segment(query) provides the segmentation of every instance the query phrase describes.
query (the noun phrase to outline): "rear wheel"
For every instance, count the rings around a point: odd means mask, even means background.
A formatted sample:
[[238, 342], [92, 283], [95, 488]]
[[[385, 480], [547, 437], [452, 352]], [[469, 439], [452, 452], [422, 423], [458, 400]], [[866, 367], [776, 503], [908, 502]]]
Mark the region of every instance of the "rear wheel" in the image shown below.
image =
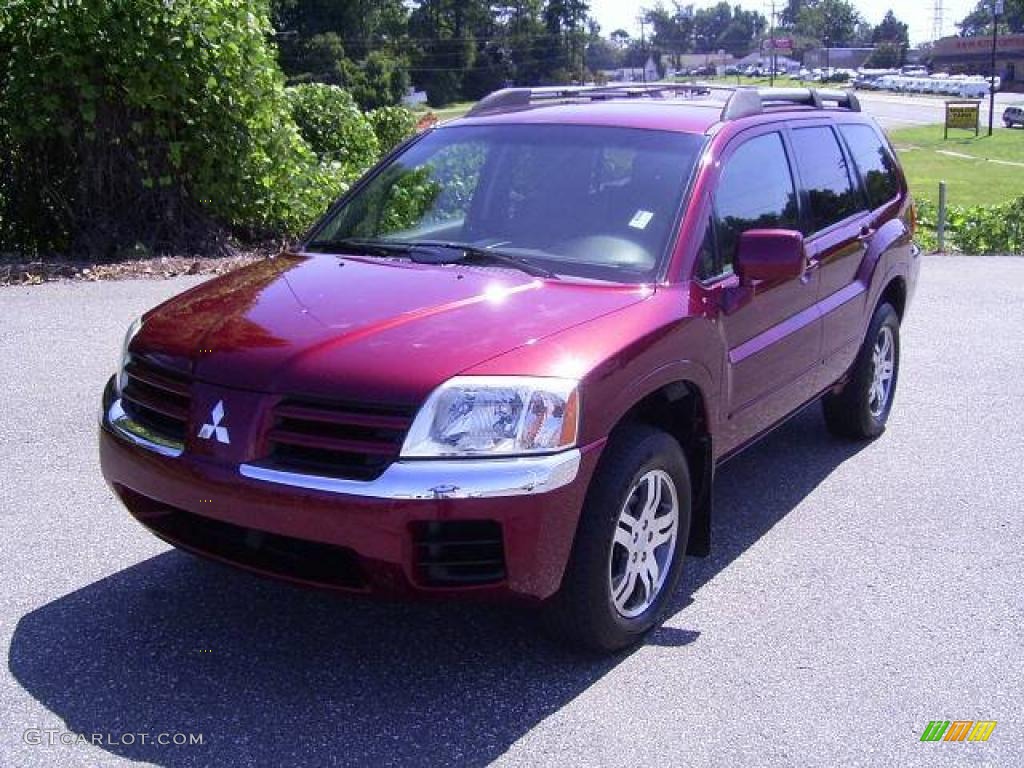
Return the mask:
[[852, 368], [849, 380], [840, 392], [827, 395], [822, 399], [826, 423], [830, 431], [839, 436], [860, 439], [876, 437], [883, 432], [892, 406], [899, 372], [899, 317], [890, 304], [884, 302], [876, 309], [865, 340]]
[[690, 482], [686, 459], [678, 443], [667, 433], [642, 425], [628, 425], [614, 433], [593, 478], [581, 515], [573, 550], [560, 590], [545, 606], [549, 626], [559, 639], [577, 647], [604, 652], [617, 650], [638, 642], [663, 616], [679, 583], [688, 540], [691, 511]]

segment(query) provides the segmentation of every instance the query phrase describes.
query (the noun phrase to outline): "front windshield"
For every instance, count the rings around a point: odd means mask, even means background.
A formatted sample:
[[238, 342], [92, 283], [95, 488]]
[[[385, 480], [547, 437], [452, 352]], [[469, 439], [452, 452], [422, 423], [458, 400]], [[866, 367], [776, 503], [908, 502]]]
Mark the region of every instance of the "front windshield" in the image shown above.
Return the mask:
[[329, 251], [339, 241], [362, 240], [397, 242], [455, 242], [532, 261], [555, 273], [626, 282], [651, 280], [668, 246], [676, 222], [681, 199], [704, 140], [698, 135], [652, 130], [574, 125], [498, 125], [444, 127], [427, 135], [381, 169], [320, 226], [306, 248]]

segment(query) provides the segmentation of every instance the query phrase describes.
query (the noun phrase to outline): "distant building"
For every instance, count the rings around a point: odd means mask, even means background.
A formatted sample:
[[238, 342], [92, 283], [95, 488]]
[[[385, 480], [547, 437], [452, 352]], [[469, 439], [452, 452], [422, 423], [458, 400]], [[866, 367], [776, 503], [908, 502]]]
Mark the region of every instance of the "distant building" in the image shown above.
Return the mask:
[[643, 67], [626, 67], [615, 69], [601, 71], [605, 78], [610, 82], [657, 82], [660, 78], [658, 68], [653, 56], [649, 56]]
[[[966, 37], [953, 36], [943, 38], [935, 42], [931, 56], [932, 70], [952, 73], [991, 75], [991, 60], [992, 40], [989, 36]], [[1024, 34], [998, 36], [996, 44], [996, 74], [1001, 77], [1003, 89], [1024, 90]]]
[[806, 51], [804, 55], [804, 66], [811, 68], [826, 68], [857, 69], [863, 66], [875, 49], [868, 47], [861, 48], [847, 47], [831, 47], [829, 48], [817, 48]]
[[674, 63], [678, 57], [678, 68], [683, 71], [707, 67], [727, 66], [735, 63], [735, 57], [728, 53], [709, 52], [707, 53], [694, 53], [675, 55], [663, 55], [663, 60], [667, 59]]
[[[770, 52], [754, 52], [734, 62], [734, 65], [742, 69], [751, 66], [760, 67], [764, 69], [769, 69], [772, 65], [772, 58]], [[799, 70], [801, 65], [798, 61], [780, 53], [776, 53], [774, 62], [777, 69], [781, 70], [792, 71]]]
[[404, 106], [411, 107], [427, 103], [427, 95], [425, 91], [418, 91], [411, 87], [410, 86], [402, 99], [402, 103]]

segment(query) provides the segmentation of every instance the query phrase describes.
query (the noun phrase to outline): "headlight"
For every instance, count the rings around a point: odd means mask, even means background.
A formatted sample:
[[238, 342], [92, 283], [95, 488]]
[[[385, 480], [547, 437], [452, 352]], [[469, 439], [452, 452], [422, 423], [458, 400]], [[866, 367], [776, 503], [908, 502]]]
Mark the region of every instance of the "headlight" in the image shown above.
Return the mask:
[[129, 346], [132, 340], [142, 327], [142, 318], [140, 317], [134, 320], [127, 329], [122, 345], [117, 373], [117, 389], [118, 393], [122, 392], [126, 382], [125, 368], [129, 358]]
[[432, 393], [417, 415], [403, 445], [402, 457], [425, 457], [523, 454], [553, 452], [574, 446], [577, 438], [579, 407], [578, 382], [570, 379], [509, 376], [462, 376], [452, 378]]

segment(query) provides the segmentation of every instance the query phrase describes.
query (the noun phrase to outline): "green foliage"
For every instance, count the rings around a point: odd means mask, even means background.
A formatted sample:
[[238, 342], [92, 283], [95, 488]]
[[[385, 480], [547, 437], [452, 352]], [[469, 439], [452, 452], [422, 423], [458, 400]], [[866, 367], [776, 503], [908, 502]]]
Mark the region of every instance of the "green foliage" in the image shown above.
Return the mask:
[[406, 51], [399, 52], [396, 42], [404, 36], [408, 12], [400, 0], [362, 0], [358, 2], [326, 2], [322, 0], [271, 0], [273, 22], [281, 34], [280, 64], [290, 83], [321, 82], [345, 87], [363, 110], [399, 103], [410, 85]]
[[[945, 233], [947, 245], [967, 254], [1024, 253], [1024, 195], [1001, 205], [953, 206], [948, 208]], [[918, 200], [918, 229], [915, 239], [925, 251], [934, 251], [938, 247], [936, 231], [937, 223], [937, 207], [929, 200]]]
[[929, 253], [938, 250], [938, 243], [936, 230], [937, 224], [937, 207], [928, 199], [919, 199], [915, 201], [916, 206], [917, 226], [914, 237], [915, 241], [922, 250]]
[[726, 2], [720, 2], [716, 5], [699, 9], [693, 15], [693, 33], [695, 37], [697, 52], [710, 52], [724, 49], [735, 55], [743, 56], [753, 48], [755, 39], [764, 33], [768, 26], [766, 18], [756, 11], [744, 11], [738, 4], [734, 7]]
[[50, 0], [6, 0], [0, 32], [0, 111], [7, 136], [0, 154], [0, 197], [6, 198], [0, 237], [28, 251], [61, 250], [107, 256], [126, 244], [141, 243], [156, 250], [203, 249], [224, 225], [243, 234], [294, 232], [306, 226], [341, 188], [337, 169], [319, 163], [292, 121], [272, 46], [265, 2], [258, 0], [87, 0], [55, 3]]
[[[992, 27], [992, 0], [979, 0], [973, 11], [957, 24], [962, 36], [968, 36], [991, 35]], [[1024, 0], [1005, 0], [1002, 14], [999, 20], [1000, 33], [1018, 34], [1024, 32]]]
[[1024, 254], [1024, 195], [1006, 203], [992, 206], [956, 207], [950, 208], [948, 218], [948, 229], [951, 238], [958, 250], [970, 254], [1009, 253]]
[[356, 178], [376, 160], [380, 151], [378, 140], [370, 121], [361, 113], [352, 96], [341, 87], [320, 83], [308, 83], [287, 88], [286, 93], [292, 116], [302, 136], [323, 163], [333, 163], [340, 169], [342, 177], [348, 180]]
[[416, 115], [410, 110], [404, 107], [389, 106], [379, 108], [367, 113], [366, 117], [370, 123], [377, 138], [381, 153], [387, 153], [403, 141], [412, 136], [415, 132], [417, 121]]
[[825, 44], [826, 37], [830, 46], [848, 45], [856, 41], [857, 31], [862, 19], [856, 7], [847, 0], [806, 0], [800, 4], [794, 27], [796, 34]]
[[392, 185], [387, 188], [387, 197], [379, 213], [377, 232], [384, 235], [400, 233], [417, 225], [442, 193], [440, 184], [431, 178], [430, 169], [425, 167], [414, 171], [405, 173]]
[[372, 51], [358, 67], [349, 66], [345, 70], [345, 83], [350, 89], [360, 108], [367, 110], [399, 104], [411, 84], [405, 59], [395, 57], [383, 51]]

